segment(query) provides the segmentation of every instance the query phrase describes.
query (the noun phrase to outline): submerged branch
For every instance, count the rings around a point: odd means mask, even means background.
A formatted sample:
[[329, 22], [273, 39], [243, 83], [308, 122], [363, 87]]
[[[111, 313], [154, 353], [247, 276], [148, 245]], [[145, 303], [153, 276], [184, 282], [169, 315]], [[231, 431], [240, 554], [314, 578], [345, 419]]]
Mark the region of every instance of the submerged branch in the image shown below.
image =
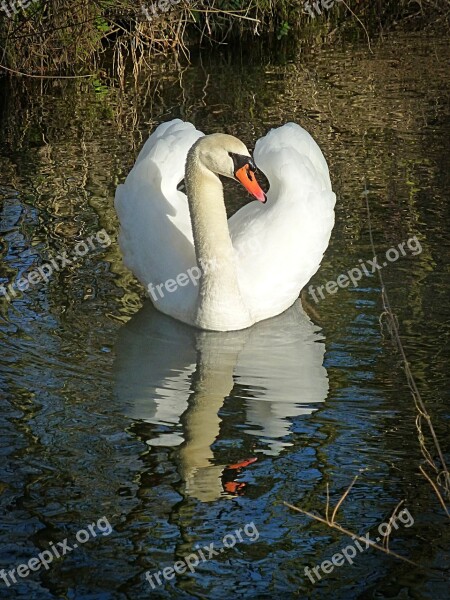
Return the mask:
[[[341, 533], [366, 544], [371, 547], [386, 554], [394, 557], [402, 561], [420, 568], [420, 565], [392, 551], [387, 548], [380, 545], [347, 529], [342, 527], [336, 523], [310, 512], [304, 510], [284, 501], [283, 504], [294, 510], [303, 514]], [[343, 498], [342, 497], [338, 505], [342, 502]]]
[[[385, 317], [389, 332], [400, 354], [403, 368], [406, 378], [417, 412], [416, 425], [419, 436], [419, 442], [423, 456], [432, 469], [437, 473], [436, 481], [432, 486], [450, 519], [450, 515], [443, 498], [439, 491], [438, 486], [442, 487], [450, 499], [450, 475], [445, 458], [431, 419], [414, 377], [400, 336], [397, 317], [392, 308], [381, 271], [377, 270], [381, 288], [381, 295], [383, 306], [383, 312], [380, 318]], [[422, 419], [425, 420], [441, 465], [440, 469], [427, 448], [425, 437], [422, 430]], [[373, 236], [371, 221], [371, 215], [368, 196], [367, 184], [363, 193], [365, 198], [368, 220], [369, 237], [373, 255], [377, 257]], [[432, 481], [421, 465], [420, 470], [431, 484]]]

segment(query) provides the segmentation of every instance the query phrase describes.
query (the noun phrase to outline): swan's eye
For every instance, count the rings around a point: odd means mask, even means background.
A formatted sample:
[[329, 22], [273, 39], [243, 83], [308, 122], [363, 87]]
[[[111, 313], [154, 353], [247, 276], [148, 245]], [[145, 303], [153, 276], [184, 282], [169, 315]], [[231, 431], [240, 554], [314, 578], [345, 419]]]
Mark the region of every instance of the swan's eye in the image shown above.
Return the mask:
[[256, 173], [258, 170], [255, 163], [254, 162], [252, 158], [251, 157], [248, 161], [248, 163], [250, 170], [254, 173]]
[[256, 171], [256, 166], [251, 157], [244, 154], [236, 154], [233, 152], [228, 152], [233, 162], [235, 175], [240, 170], [244, 168], [248, 178], [251, 181], [253, 181], [253, 175]]

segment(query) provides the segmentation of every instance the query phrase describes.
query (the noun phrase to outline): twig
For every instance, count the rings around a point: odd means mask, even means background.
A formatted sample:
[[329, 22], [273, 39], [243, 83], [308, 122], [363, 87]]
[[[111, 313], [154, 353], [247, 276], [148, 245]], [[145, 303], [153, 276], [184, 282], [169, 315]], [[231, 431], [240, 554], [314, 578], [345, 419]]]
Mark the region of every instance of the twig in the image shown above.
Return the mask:
[[0, 69], [3, 69], [14, 74], [31, 78], [44, 79], [68, 79], [87, 78], [94, 77], [94, 74], [82, 75], [63, 76], [53, 75], [55, 76], [47, 75], [39, 75], [26, 73], [14, 70], [5, 66], [0, 64]]
[[404, 500], [401, 500], [394, 509], [388, 522], [388, 529], [383, 541], [383, 545], [388, 551], [389, 549], [389, 538], [391, 530], [391, 523], [393, 523], [395, 519], [398, 508], [404, 503]]
[[337, 513], [339, 508], [347, 496], [353, 486], [358, 478], [358, 475], [356, 475], [351, 483], [338, 502], [332, 514], [330, 525], [333, 525], [335, 521], [335, 517]]
[[288, 507], [330, 527], [352, 538], [365, 543], [371, 547], [391, 556], [415, 566], [421, 568], [421, 565], [410, 560], [369, 540], [354, 533], [340, 526], [335, 523], [331, 523], [319, 516], [294, 506], [286, 502], [282, 502]]
[[367, 30], [364, 24], [361, 20], [353, 11], [350, 7], [345, 1], [346, 0], [341, 0], [343, 4], [349, 11], [357, 20], [361, 25], [367, 37], [369, 51], [373, 54], [373, 53], [370, 42], [370, 38]]
[[[430, 417], [417, 385], [409, 364], [403, 344], [400, 336], [397, 317], [392, 309], [382, 275], [380, 269], [377, 272], [381, 287], [381, 294], [384, 312], [388, 321], [389, 330], [400, 354], [408, 386], [413, 397], [418, 414], [416, 420], [416, 426], [419, 433], [419, 443], [424, 457], [428, 464], [438, 473], [442, 472], [444, 482], [442, 486], [445, 490], [448, 496], [450, 496], [450, 474], [439, 442]], [[440, 460], [442, 469], [438, 469], [426, 446], [421, 425], [422, 419], [425, 419], [432, 438], [434, 443], [435, 448]], [[372, 250], [373, 256], [377, 256], [373, 236], [371, 221], [371, 215], [368, 197], [369, 193], [365, 181], [365, 190], [363, 194], [365, 198], [368, 220], [369, 237]], [[442, 496], [438, 496], [441, 502], [443, 502]], [[447, 514], [450, 518], [449, 511], [445, 508]], [[436, 490], [437, 486], [432, 486]]]
[[435, 491], [437, 496], [447, 515], [450, 519], [450, 514], [448, 510], [440, 492], [435, 483], [426, 472], [423, 468], [422, 464], [421, 466], [420, 464], [419, 468], [422, 473], [426, 478], [432, 486]]
[[260, 19], [255, 18], [240, 14], [238, 13], [248, 13], [247, 9], [229, 11], [216, 9], [203, 9], [191, 8], [189, 12], [194, 12], [206, 14], [223, 14], [229, 16], [235, 17], [239, 19], [242, 19], [258, 23], [259, 24], [261, 23]]

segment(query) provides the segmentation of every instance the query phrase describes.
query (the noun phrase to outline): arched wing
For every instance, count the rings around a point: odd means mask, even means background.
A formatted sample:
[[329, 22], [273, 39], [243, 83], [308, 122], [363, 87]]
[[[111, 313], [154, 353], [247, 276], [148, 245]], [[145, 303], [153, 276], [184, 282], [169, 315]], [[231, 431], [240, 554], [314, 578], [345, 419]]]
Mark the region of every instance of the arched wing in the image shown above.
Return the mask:
[[[183, 178], [188, 150], [203, 133], [197, 130], [192, 124], [177, 119], [170, 122], [161, 124], [147, 140], [124, 184], [118, 186], [115, 198], [115, 205], [121, 225], [119, 240], [125, 264], [147, 289], [150, 283], [155, 286], [177, 276], [196, 264], [189, 210], [186, 195], [177, 190], [177, 186]], [[170, 294], [166, 294], [165, 302], [176, 301]]]
[[289, 123], [279, 128], [273, 129], [256, 143], [254, 156], [257, 166], [265, 173], [270, 183], [267, 204], [251, 202], [235, 213], [229, 220], [230, 233], [236, 253], [239, 272], [239, 283], [246, 302], [258, 319], [275, 314], [290, 306], [298, 296], [301, 290], [317, 270], [327, 247], [334, 222], [335, 195], [332, 191], [327, 164], [319, 147], [309, 133], [295, 123]]

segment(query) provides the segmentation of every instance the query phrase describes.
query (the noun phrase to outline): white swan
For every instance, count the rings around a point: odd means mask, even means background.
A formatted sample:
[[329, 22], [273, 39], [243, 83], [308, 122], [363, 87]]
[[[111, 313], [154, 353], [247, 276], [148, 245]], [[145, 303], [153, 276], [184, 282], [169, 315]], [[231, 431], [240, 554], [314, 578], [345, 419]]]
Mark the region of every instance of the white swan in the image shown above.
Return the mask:
[[[270, 188], [266, 198], [255, 178], [255, 167], [246, 146], [235, 137], [223, 134], [204, 135], [190, 123], [174, 120], [159, 126], [146, 142], [124, 184], [117, 187], [115, 204], [121, 225], [120, 242], [125, 264], [145, 286], [155, 307], [164, 313], [202, 329], [222, 331], [244, 329], [261, 320], [280, 314], [294, 303], [303, 287], [317, 270], [327, 247], [334, 222], [335, 195], [332, 191], [327, 164], [320, 149], [311, 136], [297, 124], [290, 123], [271, 131], [257, 142], [254, 154], [256, 164], [268, 177]], [[261, 202], [252, 202], [240, 209], [227, 221], [220, 175], [237, 179]], [[188, 198], [176, 188], [185, 177]]]

